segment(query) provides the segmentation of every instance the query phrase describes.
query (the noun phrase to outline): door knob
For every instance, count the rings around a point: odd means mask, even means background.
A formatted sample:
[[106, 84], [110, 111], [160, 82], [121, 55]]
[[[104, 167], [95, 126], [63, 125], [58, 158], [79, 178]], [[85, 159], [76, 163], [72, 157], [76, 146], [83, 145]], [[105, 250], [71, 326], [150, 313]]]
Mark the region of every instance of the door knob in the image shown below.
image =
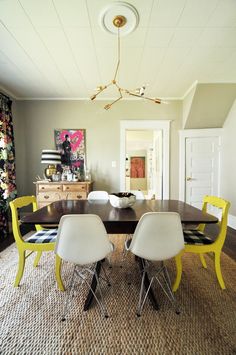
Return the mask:
[[194, 180], [190, 177], [187, 177], [186, 180], [189, 181]]

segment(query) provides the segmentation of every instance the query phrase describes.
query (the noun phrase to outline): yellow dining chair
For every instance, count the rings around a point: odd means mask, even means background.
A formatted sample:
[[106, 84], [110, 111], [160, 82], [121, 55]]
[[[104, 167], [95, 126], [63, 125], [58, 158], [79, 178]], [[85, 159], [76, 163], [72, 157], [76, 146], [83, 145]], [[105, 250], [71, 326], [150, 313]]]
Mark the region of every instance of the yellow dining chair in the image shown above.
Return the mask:
[[[32, 205], [33, 212], [37, 210], [37, 205], [35, 196], [22, 196], [24, 197], [19, 197], [14, 200], [10, 202], [10, 205], [12, 216], [13, 233], [18, 250], [19, 254], [19, 258], [18, 269], [14, 285], [16, 288], [20, 282], [23, 275], [25, 264], [25, 259], [34, 252], [37, 252], [34, 262], [34, 268], [38, 265], [41, 255], [43, 251], [53, 251], [55, 247], [55, 243], [57, 235], [57, 229], [44, 230], [40, 225], [36, 225], [36, 232], [34, 231], [28, 233], [23, 237], [20, 230], [20, 222], [18, 213], [18, 209], [20, 209], [27, 206]], [[31, 251], [27, 254], [26, 256], [26, 251]], [[58, 281], [60, 282], [60, 278]]]
[[[205, 212], [208, 212], [208, 207], [212, 206], [222, 212], [221, 213], [221, 217], [218, 222], [219, 230], [216, 240], [212, 240], [209, 236], [204, 233], [205, 228], [206, 224], [200, 224], [196, 229], [188, 230], [184, 230], [185, 247], [183, 253], [187, 252], [192, 253], [199, 254], [201, 262], [204, 268], [208, 268], [203, 254], [206, 253], [213, 252], [214, 256], [215, 270], [217, 278], [221, 288], [225, 290], [225, 284], [222, 276], [220, 262], [221, 251], [224, 244], [227, 232], [227, 227], [228, 211], [230, 206], [230, 202], [218, 197], [212, 196], [205, 196], [203, 202], [203, 208], [201, 209]], [[182, 265], [181, 258], [176, 259], [177, 273], [175, 282], [173, 287], [173, 291], [176, 291], [178, 288], [181, 280], [182, 272]]]

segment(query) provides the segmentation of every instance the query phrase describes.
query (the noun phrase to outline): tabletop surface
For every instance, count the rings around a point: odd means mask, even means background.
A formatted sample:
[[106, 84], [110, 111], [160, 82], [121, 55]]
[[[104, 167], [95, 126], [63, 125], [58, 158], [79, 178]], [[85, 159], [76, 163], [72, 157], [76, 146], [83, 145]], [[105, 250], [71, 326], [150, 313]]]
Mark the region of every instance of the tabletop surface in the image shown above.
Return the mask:
[[109, 201], [97, 200], [92, 201], [86, 200], [60, 200], [42, 208], [21, 218], [21, 223], [34, 224], [41, 224], [45, 225], [50, 224], [58, 224], [62, 216], [66, 214], [97, 214], [102, 220], [108, 233], [133, 233], [138, 222], [142, 215], [147, 212], [179, 212], [182, 223], [188, 224], [209, 223], [215, 223], [219, 220], [217, 218], [198, 209], [184, 202], [176, 200], [136, 200], [135, 204], [130, 208], [120, 209], [112, 207]]

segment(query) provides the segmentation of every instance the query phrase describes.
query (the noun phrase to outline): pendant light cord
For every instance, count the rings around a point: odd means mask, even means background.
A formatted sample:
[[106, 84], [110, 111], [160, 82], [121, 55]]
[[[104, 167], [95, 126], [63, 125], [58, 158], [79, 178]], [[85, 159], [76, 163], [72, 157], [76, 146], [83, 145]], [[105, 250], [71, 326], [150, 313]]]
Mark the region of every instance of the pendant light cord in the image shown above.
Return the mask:
[[117, 76], [120, 63], [120, 29], [118, 26], [118, 58], [117, 65], [113, 81], [114, 83], [116, 82], [116, 78]]

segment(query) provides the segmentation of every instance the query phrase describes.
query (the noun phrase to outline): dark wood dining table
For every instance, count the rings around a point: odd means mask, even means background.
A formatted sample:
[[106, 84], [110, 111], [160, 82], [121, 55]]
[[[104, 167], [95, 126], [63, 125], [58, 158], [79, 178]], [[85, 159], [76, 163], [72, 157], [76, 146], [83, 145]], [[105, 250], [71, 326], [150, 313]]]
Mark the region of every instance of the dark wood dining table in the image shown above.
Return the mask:
[[[182, 223], [187, 224], [194, 225], [202, 223], [217, 223], [218, 219], [212, 215], [205, 213], [198, 209], [184, 202], [176, 200], [137, 200], [132, 207], [121, 209], [112, 207], [109, 201], [101, 200], [59, 200], [34, 212], [27, 214], [21, 218], [21, 222], [25, 224], [29, 224], [33, 225], [38, 224], [45, 225], [58, 225], [62, 216], [68, 214], [95, 214], [99, 216], [103, 222], [108, 234], [133, 234], [137, 224], [143, 214], [149, 212], [175, 212], [179, 213]], [[84, 306], [84, 310], [87, 310], [92, 302], [93, 296], [90, 290]], [[150, 291], [150, 298], [155, 309], [159, 309], [158, 304], [152, 291]], [[92, 282], [92, 287], [96, 288], [96, 281], [94, 278]], [[101, 264], [97, 263], [97, 270], [100, 270]], [[144, 281], [148, 286], [148, 279]], [[142, 268], [142, 260], [139, 260], [141, 266]]]
[[61, 200], [52, 203], [32, 213], [26, 215], [21, 218], [21, 223], [28, 224], [58, 225], [61, 217], [67, 214], [96, 214], [101, 218], [105, 226], [107, 233], [112, 234], [133, 234], [137, 224], [143, 214], [149, 212], [176, 212], [180, 214], [181, 222], [185, 224], [216, 223], [219, 219], [209, 214], [205, 213], [198, 209], [184, 202], [176, 200], [137, 200], [133, 206], [129, 208], [121, 209], [112, 207], [109, 201], [101, 200]]

